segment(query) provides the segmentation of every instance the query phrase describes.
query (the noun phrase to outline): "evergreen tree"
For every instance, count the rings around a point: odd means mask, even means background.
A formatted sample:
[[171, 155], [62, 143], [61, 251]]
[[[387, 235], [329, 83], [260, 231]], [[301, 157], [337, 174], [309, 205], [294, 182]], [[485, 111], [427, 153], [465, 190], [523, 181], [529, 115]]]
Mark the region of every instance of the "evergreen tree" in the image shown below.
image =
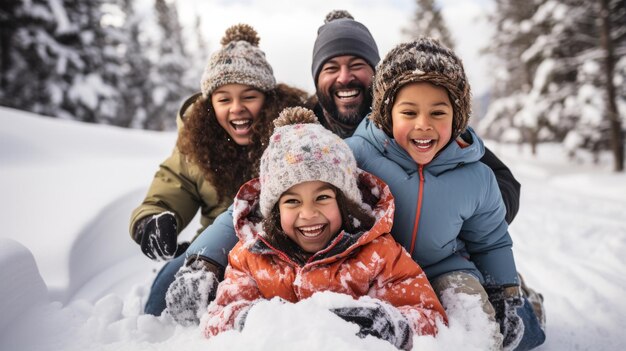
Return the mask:
[[[481, 129], [491, 137], [517, 135], [521, 141], [529, 142], [534, 148], [539, 141], [551, 141], [564, 142], [573, 154], [577, 148], [584, 148], [596, 154], [601, 150], [608, 149], [610, 137], [609, 117], [610, 95], [605, 93], [609, 75], [621, 81], [625, 78], [619, 69], [613, 74], [606, 74], [603, 64], [607, 56], [602, 48], [599, 28], [600, 8], [598, 3], [581, 0], [542, 0], [530, 3], [513, 1], [498, 1], [492, 21], [496, 24], [497, 29], [488, 51], [497, 58], [496, 70], [499, 82], [496, 86], [496, 95], [500, 99], [495, 101], [486, 118], [481, 124]], [[619, 52], [626, 50], [624, 38], [624, 1], [611, 0], [610, 23], [618, 24], [609, 36]], [[506, 127], [518, 130], [517, 134], [505, 131]], [[616, 100], [621, 101], [625, 97], [616, 92]]]
[[143, 128], [146, 126], [148, 118], [148, 109], [152, 102], [152, 93], [154, 86], [150, 78], [150, 74], [153, 65], [147, 54], [148, 52], [146, 40], [141, 40], [141, 33], [140, 29], [143, 18], [136, 13], [134, 5], [136, 0], [121, 0], [121, 8], [124, 14], [124, 22], [122, 28], [125, 39], [125, 43], [123, 47], [123, 61], [125, 64], [122, 69], [124, 77], [123, 82], [123, 90], [122, 99], [123, 111], [121, 115], [120, 125], [126, 127]]
[[[624, 171], [624, 135], [617, 105], [617, 95], [613, 78], [615, 75], [615, 43], [621, 44], [625, 43], [623, 39], [626, 34], [626, 25], [624, 21], [626, 20], [626, 7], [623, 2], [614, 2], [611, 4], [609, 0], [601, 0], [599, 9], [601, 46], [605, 54], [604, 61], [605, 82], [607, 103], [606, 104], [608, 120], [610, 124], [610, 142], [614, 157], [614, 169], [619, 172]], [[618, 30], [616, 33], [612, 30], [614, 20]]]
[[206, 47], [199, 44], [200, 50], [193, 61], [188, 58], [175, 4], [157, 0], [154, 8], [159, 34], [155, 37], [140, 28], [155, 28], [142, 22], [152, 17], [140, 18], [134, 11], [134, 0], [6, 0], [0, 6], [0, 75], [0, 104], [45, 115], [91, 122], [155, 129], [173, 129], [176, 125], [175, 116], [182, 99], [198, 89], [198, 84], [206, 58]]
[[115, 38], [102, 23], [101, 1], [86, 2], [65, 0], [23, 0], [17, 2], [3, 3], [3, 10], [8, 11], [7, 30], [3, 29], [2, 42], [2, 72], [0, 102], [4, 105], [45, 115], [91, 122], [114, 123], [118, 110], [118, 102], [119, 62]]
[[206, 40], [202, 32], [201, 25], [201, 19], [199, 15], [196, 15], [193, 30], [193, 36], [195, 39], [195, 45], [193, 49], [189, 50], [190, 54], [189, 53], [190, 66], [186, 73], [184, 82], [190, 84], [189, 88], [195, 91], [200, 91], [200, 81], [210, 54]]
[[120, 97], [121, 72], [122, 66], [118, 51], [120, 43], [117, 28], [103, 22], [103, 5], [108, 2], [104, 0], [85, 1], [75, 0], [65, 0], [63, 6], [69, 20], [77, 30], [68, 40], [68, 46], [72, 48], [80, 58], [82, 64], [64, 72], [64, 79], [69, 88], [65, 93], [64, 100], [62, 106], [75, 119], [88, 122], [99, 123], [116, 124], [116, 118], [121, 110]]
[[441, 13], [441, 8], [435, 4], [436, 0], [416, 0], [416, 9], [414, 14], [414, 18], [409, 28], [403, 28], [402, 33], [412, 39], [424, 36], [432, 37], [438, 39], [445, 45], [454, 50], [454, 42]]
[[[34, 0], [28, 1], [21, 0], [3, 2], [0, 18], [2, 22], [2, 51], [0, 104], [11, 107], [49, 116], [64, 115], [59, 106], [63, 100], [63, 89], [67, 89], [62, 76], [65, 69], [69, 66], [82, 65], [81, 59], [64, 44], [75, 31], [62, 10], [59, 1]], [[55, 13], [49, 6], [54, 4]]]
[[190, 82], [184, 82], [185, 73], [190, 64], [185, 52], [182, 32], [175, 3], [168, 4], [165, 0], [155, 0], [155, 10], [158, 24], [161, 31], [161, 36], [158, 46], [158, 59], [153, 68], [151, 79], [154, 86], [148, 117], [145, 128], [160, 130], [176, 128], [176, 116], [183, 99], [195, 91]]
[[17, 10], [20, 4], [20, 0], [7, 0], [0, 3], [0, 33], [0, 104], [5, 105], [4, 100], [9, 100], [5, 95], [11, 81], [8, 76], [12, 73], [11, 71], [15, 64], [13, 60], [15, 56], [14, 51], [13, 39], [18, 26], [18, 21]]

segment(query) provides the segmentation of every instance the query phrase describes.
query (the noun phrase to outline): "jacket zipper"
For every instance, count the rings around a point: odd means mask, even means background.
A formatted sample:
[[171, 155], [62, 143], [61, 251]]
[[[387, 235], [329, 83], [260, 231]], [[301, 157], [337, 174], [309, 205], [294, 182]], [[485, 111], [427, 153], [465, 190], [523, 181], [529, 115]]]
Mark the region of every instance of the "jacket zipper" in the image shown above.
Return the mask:
[[423, 196], [424, 177], [423, 176], [423, 165], [418, 165], [419, 181], [419, 190], [417, 202], [417, 206], [414, 223], [411, 242], [410, 251], [411, 257], [413, 254], [417, 236], [419, 219], [420, 219]]

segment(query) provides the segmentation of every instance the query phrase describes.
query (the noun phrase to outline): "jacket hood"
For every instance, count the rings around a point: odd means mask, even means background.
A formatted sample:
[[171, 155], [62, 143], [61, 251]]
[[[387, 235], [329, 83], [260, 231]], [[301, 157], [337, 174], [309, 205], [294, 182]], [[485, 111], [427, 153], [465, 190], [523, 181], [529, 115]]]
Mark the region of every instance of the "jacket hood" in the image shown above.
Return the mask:
[[202, 93], [198, 92], [186, 99], [181, 106], [177, 114], [177, 118], [176, 120], [178, 132], [181, 129], [184, 123], [185, 119], [185, 114], [187, 111], [196, 100], [198, 98], [202, 96]]
[[[364, 200], [364, 205], [375, 218], [375, 223], [371, 229], [360, 233], [347, 233], [343, 231], [336, 236], [323, 251], [327, 253], [323, 256], [327, 258], [343, 252], [346, 247], [348, 251], [372, 241], [382, 235], [390, 232], [393, 224], [393, 218], [395, 207], [394, 199], [389, 188], [383, 181], [371, 174], [360, 170], [358, 184]], [[235, 230], [239, 238], [247, 248], [261, 244], [275, 253], [280, 253], [269, 245], [262, 235], [264, 235], [262, 222], [263, 218], [259, 209], [260, 181], [256, 178], [244, 184], [240, 189], [235, 198], [233, 208], [233, 218]], [[339, 245], [343, 249], [338, 252], [331, 248]]]
[[[470, 144], [462, 148], [457, 142], [451, 142], [428, 164], [424, 168], [424, 170], [436, 176], [467, 163], [477, 162], [481, 159], [485, 152], [485, 147], [483, 142], [471, 127], [467, 127], [466, 132], [462, 134], [463, 139]], [[370, 143], [379, 151], [387, 157], [402, 167], [409, 175], [418, 171], [418, 165], [411, 157], [394, 139], [389, 137], [370, 120], [368, 115], [359, 126], [354, 135], [362, 137]]]

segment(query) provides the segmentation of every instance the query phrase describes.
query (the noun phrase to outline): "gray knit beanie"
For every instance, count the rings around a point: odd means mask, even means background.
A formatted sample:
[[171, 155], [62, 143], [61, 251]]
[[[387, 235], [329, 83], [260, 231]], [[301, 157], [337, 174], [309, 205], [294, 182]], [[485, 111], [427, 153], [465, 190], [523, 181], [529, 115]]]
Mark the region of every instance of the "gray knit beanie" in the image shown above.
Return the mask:
[[393, 137], [391, 112], [394, 102], [395, 96], [401, 87], [409, 83], [418, 82], [428, 82], [446, 89], [453, 107], [452, 140], [465, 131], [471, 112], [471, 92], [461, 59], [451, 50], [434, 38], [421, 38], [410, 42], [399, 44], [389, 52], [377, 67], [373, 83], [373, 105], [370, 119], [389, 136]]
[[274, 122], [275, 128], [268, 145], [261, 158], [260, 171], [260, 211], [266, 219], [283, 192], [295, 185], [304, 182], [317, 180], [329, 183], [337, 187], [349, 199], [358, 204], [362, 204], [362, 197], [357, 185], [357, 181], [359, 172], [352, 152], [345, 141], [319, 124], [318, 119], [312, 111], [302, 107], [291, 107], [283, 110]]
[[317, 79], [323, 65], [330, 59], [337, 56], [350, 55], [357, 56], [363, 59], [373, 68], [376, 66], [380, 59], [376, 43], [368, 29], [362, 24], [356, 21], [347, 11], [341, 10], [335, 10], [326, 15], [325, 24], [318, 28], [318, 35], [314, 45], [312, 59], [312, 73], [316, 87], [317, 85]]
[[265, 53], [258, 48], [259, 38], [256, 31], [250, 26], [245, 24], [237, 24], [227, 29], [221, 41], [222, 48], [211, 55], [201, 80], [201, 89], [203, 97], [207, 98], [216, 89], [224, 85], [234, 83], [253, 86], [261, 91], [266, 92], [273, 89], [276, 84], [272, 68], [265, 58]]

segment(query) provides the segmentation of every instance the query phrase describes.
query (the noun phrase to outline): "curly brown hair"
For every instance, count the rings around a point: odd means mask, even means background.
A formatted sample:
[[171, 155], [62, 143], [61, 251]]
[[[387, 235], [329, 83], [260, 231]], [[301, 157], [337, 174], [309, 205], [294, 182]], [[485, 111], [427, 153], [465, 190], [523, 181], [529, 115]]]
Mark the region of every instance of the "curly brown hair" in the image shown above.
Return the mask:
[[260, 114], [252, 126], [252, 135], [250, 144], [245, 146], [237, 145], [219, 124], [210, 100], [199, 95], [185, 114], [184, 122], [177, 143], [180, 152], [187, 157], [188, 161], [197, 164], [203, 172], [206, 179], [212, 183], [217, 190], [220, 200], [226, 197], [232, 198], [243, 183], [258, 176], [260, 159], [274, 128], [272, 122], [285, 107], [303, 106], [307, 98], [307, 92], [284, 84], [278, 84], [274, 89], [265, 93], [265, 101]]

